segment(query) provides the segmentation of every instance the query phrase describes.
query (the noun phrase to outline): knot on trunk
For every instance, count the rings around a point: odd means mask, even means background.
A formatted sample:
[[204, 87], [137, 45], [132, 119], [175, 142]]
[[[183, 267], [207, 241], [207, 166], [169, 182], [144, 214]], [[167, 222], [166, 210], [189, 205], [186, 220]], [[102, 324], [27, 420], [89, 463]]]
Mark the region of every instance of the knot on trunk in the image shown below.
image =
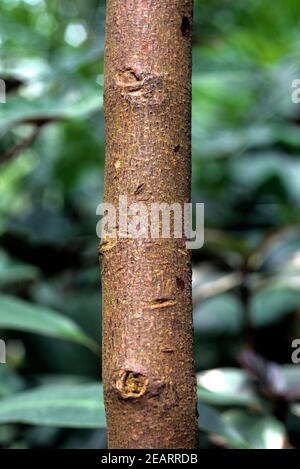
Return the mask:
[[148, 385], [148, 381], [147, 377], [140, 373], [128, 370], [122, 372], [120, 379], [116, 383], [116, 388], [123, 399], [130, 399], [128, 398], [134, 399], [139, 398], [145, 394]]
[[118, 72], [115, 77], [115, 82], [120, 90], [123, 97], [132, 104], [138, 105], [147, 103], [155, 105], [160, 104], [165, 100], [166, 94], [166, 88], [164, 85], [163, 77], [155, 74], [156, 73], [148, 73], [129, 67]]
[[119, 72], [116, 77], [116, 82], [119, 87], [122, 88], [125, 92], [130, 93], [138, 91], [143, 87], [144, 81], [143, 75], [130, 68], [129, 68]]

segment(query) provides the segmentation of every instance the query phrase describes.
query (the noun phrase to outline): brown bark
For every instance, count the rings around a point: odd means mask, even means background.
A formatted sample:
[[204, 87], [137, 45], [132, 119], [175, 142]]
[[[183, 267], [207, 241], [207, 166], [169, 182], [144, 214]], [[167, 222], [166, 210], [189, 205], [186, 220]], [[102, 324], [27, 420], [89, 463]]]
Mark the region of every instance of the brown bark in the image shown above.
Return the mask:
[[[197, 442], [196, 393], [194, 371], [191, 287], [191, 260], [184, 239], [120, 239], [116, 242], [103, 240], [100, 249], [102, 260], [103, 295], [103, 378], [108, 431], [109, 448], [196, 448]], [[120, 195], [126, 195], [129, 203], [142, 201], [149, 207], [151, 203], [184, 203], [190, 200], [191, 40], [192, 0], [107, 0], [107, 11], [105, 62], [105, 115], [106, 137], [105, 200], [118, 207]]]

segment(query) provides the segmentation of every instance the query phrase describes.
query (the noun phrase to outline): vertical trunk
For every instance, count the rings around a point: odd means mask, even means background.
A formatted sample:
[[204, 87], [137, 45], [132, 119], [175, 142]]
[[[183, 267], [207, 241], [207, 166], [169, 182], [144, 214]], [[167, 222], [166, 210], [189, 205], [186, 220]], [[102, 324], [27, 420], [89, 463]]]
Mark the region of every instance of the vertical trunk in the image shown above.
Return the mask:
[[[110, 448], [196, 448], [197, 442], [196, 394], [194, 375], [190, 254], [185, 245], [185, 239], [130, 239], [118, 238], [117, 242], [103, 240], [101, 245], [103, 285], [103, 377], [108, 430], [108, 443]], [[148, 208], [153, 203], [178, 203], [182, 205], [190, 200], [191, 41], [192, 0], [108, 0], [107, 8], [105, 64], [105, 107], [106, 141], [105, 200], [119, 207], [119, 195], [126, 195], [129, 204], [142, 201]]]

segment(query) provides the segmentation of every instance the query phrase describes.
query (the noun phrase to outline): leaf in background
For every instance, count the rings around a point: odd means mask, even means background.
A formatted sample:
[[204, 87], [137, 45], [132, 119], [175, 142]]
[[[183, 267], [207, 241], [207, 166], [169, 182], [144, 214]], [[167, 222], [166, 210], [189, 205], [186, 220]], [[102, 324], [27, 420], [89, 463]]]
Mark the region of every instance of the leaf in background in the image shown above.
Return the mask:
[[92, 87], [83, 87], [71, 90], [63, 96], [56, 96], [45, 99], [31, 100], [18, 97], [11, 98], [5, 105], [0, 107], [0, 118], [1, 122], [0, 127], [1, 132], [5, 131], [11, 127], [20, 123], [36, 121], [50, 121], [59, 119], [67, 119], [84, 118], [92, 113], [101, 109], [102, 105], [102, 101], [98, 87], [95, 85]]
[[86, 346], [95, 351], [98, 345], [91, 339], [71, 320], [48, 308], [42, 306], [29, 303], [7, 295], [0, 294], [0, 328], [7, 329], [19, 330], [41, 334], [57, 338], [69, 340]]
[[296, 310], [300, 303], [300, 293], [289, 288], [277, 287], [270, 287], [256, 293], [251, 300], [251, 317], [254, 324], [258, 327], [266, 326], [275, 322], [282, 318], [284, 316]]
[[[249, 258], [248, 262], [252, 270], [256, 270], [263, 269], [263, 271], [270, 272], [276, 274], [280, 273], [282, 269], [287, 270], [293, 268], [293, 261], [300, 249], [300, 242], [299, 231], [296, 226], [280, 226], [268, 233], [262, 238], [261, 242], [257, 244], [255, 249]], [[270, 279], [274, 281], [274, 277]]]
[[3, 398], [11, 395], [21, 390], [23, 386], [23, 382], [22, 378], [15, 373], [12, 369], [10, 369], [8, 365], [2, 366], [4, 365], [0, 365], [0, 398]]
[[252, 414], [239, 410], [231, 410], [222, 414], [224, 421], [242, 435], [242, 436], [247, 442], [251, 449], [283, 449], [285, 445], [286, 437], [284, 425], [272, 416], [266, 415]]
[[228, 293], [229, 294], [222, 294], [212, 298], [210, 298], [201, 302], [194, 307], [194, 323], [195, 331], [200, 333], [220, 334], [228, 334], [237, 332], [240, 330], [243, 323], [243, 313], [241, 304], [236, 296]]
[[[251, 153], [238, 159], [233, 166], [234, 170], [234, 176], [237, 183], [243, 183], [246, 188], [256, 191], [272, 176], [276, 176], [283, 183], [283, 194], [274, 194], [280, 197], [276, 202], [284, 202], [288, 196], [299, 202], [300, 198], [299, 184], [298, 183], [299, 179], [300, 163], [298, 158], [289, 159], [285, 153], [266, 151], [267, 152], [256, 154]], [[274, 133], [279, 130], [275, 128]]]
[[105, 418], [102, 389], [101, 385], [97, 383], [90, 384], [76, 384], [54, 385], [43, 386], [30, 391], [26, 391], [5, 399], [1, 400], [0, 411], [0, 423], [22, 423], [39, 425], [80, 428], [105, 428]]
[[235, 405], [248, 406], [252, 405], [259, 406], [259, 401], [251, 387], [251, 384], [246, 374], [243, 370], [232, 368], [220, 368], [202, 372], [197, 375], [198, 393], [199, 398], [202, 402], [219, 405]]
[[35, 266], [23, 263], [19, 261], [14, 260], [9, 257], [4, 250], [0, 250], [0, 284], [1, 286], [15, 283], [19, 283], [32, 280], [38, 276], [39, 270]]
[[299, 417], [300, 419], [300, 404], [298, 403], [299, 404], [295, 404], [291, 405], [291, 413], [297, 417]]
[[247, 443], [244, 439], [232, 426], [225, 422], [221, 415], [216, 412], [213, 408], [202, 403], [198, 403], [199, 421], [199, 429], [208, 433], [215, 434], [225, 439], [229, 443], [231, 447], [236, 448], [245, 449], [248, 447]]
[[289, 400], [296, 400], [300, 399], [300, 369], [299, 365], [295, 364], [290, 364], [292, 365], [286, 365], [282, 366], [282, 371], [286, 381], [287, 390], [288, 388], [287, 395]]

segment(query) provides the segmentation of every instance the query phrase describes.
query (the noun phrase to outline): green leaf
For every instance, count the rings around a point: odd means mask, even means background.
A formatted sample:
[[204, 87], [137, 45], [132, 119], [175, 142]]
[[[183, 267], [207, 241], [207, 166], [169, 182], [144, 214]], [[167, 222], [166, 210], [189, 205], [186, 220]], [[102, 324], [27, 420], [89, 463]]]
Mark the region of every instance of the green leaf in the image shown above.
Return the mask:
[[198, 395], [200, 400], [206, 403], [218, 405], [239, 405], [244, 406], [255, 405], [259, 405], [259, 401], [252, 389], [246, 374], [243, 370], [231, 368], [220, 368], [202, 372], [197, 375], [198, 389]]
[[300, 296], [298, 292], [288, 288], [268, 288], [263, 290], [262, 290], [252, 297], [251, 304], [251, 315], [253, 322], [257, 327], [269, 325], [279, 320], [284, 316], [296, 310], [300, 302]]
[[23, 386], [23, 382], [21, 378], [11, 369], [6, 365], [0, 365], [0, 398], [2, 398], [13, 394], [21, 390]]
[[248, 448], [247, 442], [244, 439], [232, 426], [225, 422], [224, 418], [211, 407], [201, 403], [198, 404], [199, 420], [199, 429], [205, 432], [218, 435], [225, 439], [229, 443], [231, 447], [235, 448], [244, 449]]
[[194, 326], [196, 332], [216, 335], [219, 334], [229, 334], [238, 332], [241, 328], [243, 320], [243, 313], [241, 304], [234, 294], [225, 293], [205, 300], [194, 307]]
[[300, 385], [300, 367], [296, 364], [290, 364], [288, 365], [283, 365], [282, 367], [282, 371], [284, 375], [288, 390], [292, 390], [293, 389], [297, 386], [298, 388]]
[[247, 413], [241, 410], [231, 410], [222, 414], [224, 421], [238, 432], [245, 440], [251, 449], [283, 449], [285, 438], [285, 429], [283, 424], [273, 417], [268, 415], [260, 415]]
[[34, 266], [22, 263], [9, 257], [4, 250], [0, 250], [0, 285], [6, 285], [10, 284], [33, 280], [38, 276], [39, 270]]
[[81, 428], [105, 428], [105, 418], [102, 389], [100, 383], [91, 383], [89, 384], [82, 384], [46, 385], [30, 391], [21, 392], [12, 397], [3, 399], [0, 406], [0, 423], [20, 423], [51, 426]]
[[23, 122], [33, 121], [41, 118], [49, 121], [59, 119], [73, 119], [84, 118], [96, 111], [101, 109], [102, 105], [102, 101], [98, 87], [95, 84], [94, 86], [77, 88], [71, 90], [67, 93], [61, 96], [55, 96], [45, 99], [33, 100], [16, 97], [11, 98], [4, 106], [0, 106], [0, 120], [1, 118], [0, 131], [2, 132], [7, 130], [13, 126]]
[[25, 331], [30, 332], [37, 333], [53, 337], [72, 341], [86, 346], [95, 351], [98, 345], [90, 338], [71, 320], [48, 308], [38, 305], [32, 304], [16, 298], [6, 295], [0, 294], [0, 328]]
[[291, 413], [297, 417], [299, 417], [300, 419], [300, 403], [295, 404], [291, 405]]

